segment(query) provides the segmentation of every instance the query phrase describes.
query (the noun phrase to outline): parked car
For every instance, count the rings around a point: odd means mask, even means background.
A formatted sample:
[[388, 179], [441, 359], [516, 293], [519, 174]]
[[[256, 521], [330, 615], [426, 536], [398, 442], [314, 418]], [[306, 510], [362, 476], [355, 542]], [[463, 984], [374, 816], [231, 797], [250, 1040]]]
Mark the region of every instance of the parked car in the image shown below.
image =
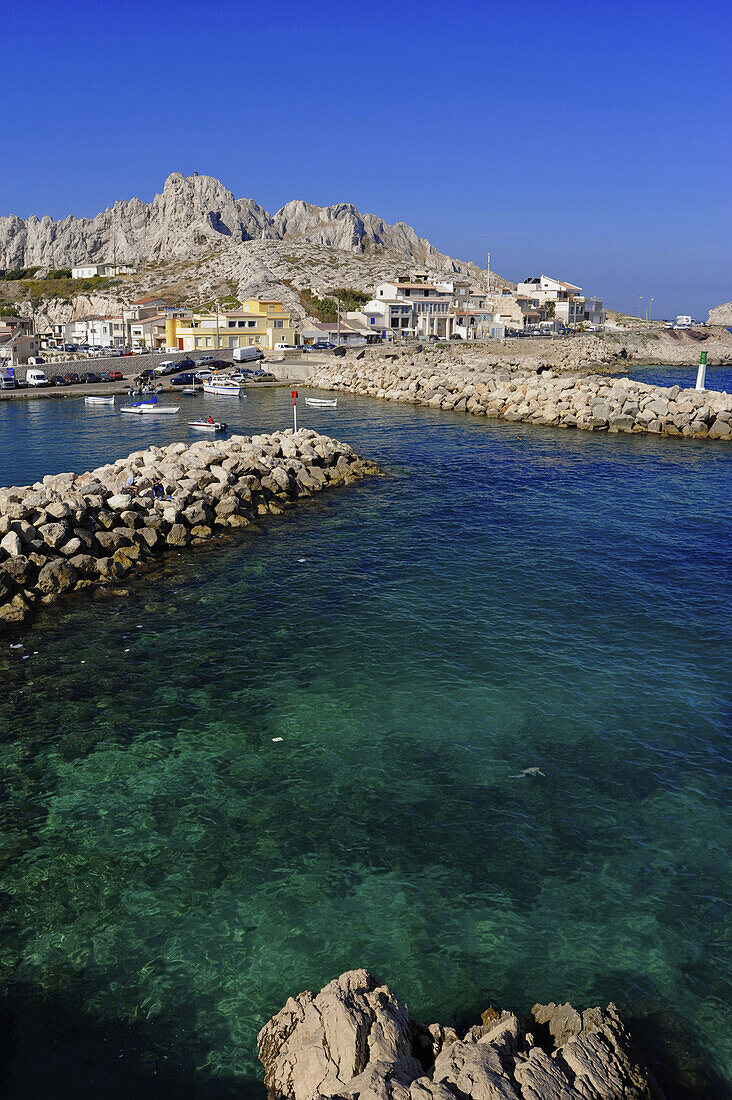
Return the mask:
[[4, 374], [0, 378], [0, 388], [5, 389], [13, 389], [18, 388], [18, 381], [14, 375]]
[[213, 371], [210, 369], [204, 369], [195, 372], [194, 377], [197, 382], [201, 382], [205, 381], [209, 379], [213, 376]]
[[75, 372], [69, 372], [64, 376], [69, 384], [79, 384], [80, 380], [79, 374]]
[[318, 341], [312, 346], [316, 350], [331, 350], [335, 348], [335, 344], [327, 341]]
[[114, 370], [109, 372], [108, 380], [115, 382], [124, 380], [124, 375], [118, 371]]
[[450, 335], [450, 339], [453, 340], [462, 340], [462, 336], [458, 333], [454, 333]]
[[148, 382], [152, 380], [154, 376], [154, 371], [148, 368], [141, 371], [139, 375], [137, 376], [141, 381]]
[[71, 384], [65, 376], [59, 375], [55, 375], [52, 380], [53, 384], [57, 386], [66, 386]]
[[295, 345], [291, 345], [285, 342], [280, 342], [274, 344], [274, 350], [279, 351], [296, 351], [301, 350]]
[[252, 373], [252, 380], [264, 382], [265, 381], [275, 381], [275, 375], [269, 372], [262, 370], [258, 370], [253, 372]]
[[204, 355], [199, 358], [198, 361], [199, 366], [213, 363], [215, 358], [213, 355]]
[[191, 372], [181, 374], [177, 375], [171, 379], [171, 386], [177, 387], [178, 386], [190, 386], [194, 385], [195, 379], [194, 374]]
[[106, 383], [112, 380], [109, 372], [105, 372], [100, 374], [99, 378], [100, 382]]
[[64, 344], [63, 349], [65, 351], [69, 352], [73, 352], [77, 350], [77, 346], [73, 344]]
[[81, 375], [81, 383], [98, 383], [100, 379], [99, 375], [94, 372], [89, 371], [85, 372]]

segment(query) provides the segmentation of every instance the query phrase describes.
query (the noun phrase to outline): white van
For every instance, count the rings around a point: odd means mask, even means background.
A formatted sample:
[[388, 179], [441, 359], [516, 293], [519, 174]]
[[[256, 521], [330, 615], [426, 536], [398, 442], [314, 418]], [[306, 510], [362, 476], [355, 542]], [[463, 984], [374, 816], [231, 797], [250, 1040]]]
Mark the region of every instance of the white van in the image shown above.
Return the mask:
[[27, 386], [44, 386], [50, 384], [48, 378], [42, 369], [33, 367], [28, 367], [25, 380]]
[[256, 346], [250, 346], [246, 347], [238, 347], [233, 350], [233, 360], [236, 362], [246, 362], [264, 359], [264, 355], [261, 349]]
[[175, 360], [163, 360], [154, 366], [154, 374], [163, 374], [172, 373], [172, 370], [175, 366]]

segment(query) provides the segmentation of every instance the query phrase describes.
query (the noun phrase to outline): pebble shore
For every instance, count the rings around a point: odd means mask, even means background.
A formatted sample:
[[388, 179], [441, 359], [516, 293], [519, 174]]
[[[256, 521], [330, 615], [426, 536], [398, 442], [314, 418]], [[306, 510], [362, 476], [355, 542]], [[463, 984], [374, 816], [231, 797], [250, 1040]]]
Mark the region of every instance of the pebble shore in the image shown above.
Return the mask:
[[[241, 528], [266, 515], [279, 514], [298, 501], [335, 486], [345, 485], [378, 471], [373, 464], [360, 458], [349, 445], [307, 429], [294, 433], [291, 429], [266, 435], [233, 436], [223, 441], [203, 440], [191, 445], [176, 443], [161, 448], [153, 446], [90, 472], [48, 475], [31, 486], [0, 489], [0, 623], [19, 623], [39, 604], [47, 604], [73, 591], [116, 582], [166, 551], [204, 544], [223, 529]], [[160, 480], [164, 497], [154, 495], [153, 478]], [[126, 487], [130, 473], [134, 479], [134, 494]]]
[[327, 390], [340, 391], [516, 422], [520, 421], [554, 427], [618, 433], [648, 433], [669, 436], [728, 441], [732, 439], [732, 395], [716, 391], [660, 387], [621, 377], [558, 371], [547, 368], [531, 369], [502, 367], [480, 362], [462, 364], [418, 350], [383, 354], [364, 351], [341, 358], [319, 369], [308, 384]]

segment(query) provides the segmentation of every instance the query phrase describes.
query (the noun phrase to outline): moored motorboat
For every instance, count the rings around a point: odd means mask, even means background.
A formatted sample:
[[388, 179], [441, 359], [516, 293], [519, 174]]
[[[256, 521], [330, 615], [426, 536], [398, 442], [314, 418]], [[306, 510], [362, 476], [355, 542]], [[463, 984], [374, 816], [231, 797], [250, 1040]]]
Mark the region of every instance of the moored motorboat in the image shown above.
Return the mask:
[[312, 407], [337, 408], [337, 399], [322, 399], [306, 397], [305, 400], [305, 404]]
[[154, 401], [149, 402], [139, 402], [121, 407], [120, 412], [122, 413], [142, 415], [143, 414], [166, 414], [170, 415], [179, 414], [179, 406], [161, 405]]
[[195, 430], [215, 432], [220, 432], [226, 430], [228, 426], [226, 422], [214, 421], [209, 419], [207, 420], [201, 420], [190, 422], [188, 422], [188, 426]]
[[95, 405], [114, 405], [115, 401], [114, 395], [85, 395], [84, 399], [86, 404]]
[[233, 380], [224, 378], [216, 379], [212, 378], [203, 382], [203, 392], [209, 394], [223, 396], [242, 397], [242, 392], [241, 384]]

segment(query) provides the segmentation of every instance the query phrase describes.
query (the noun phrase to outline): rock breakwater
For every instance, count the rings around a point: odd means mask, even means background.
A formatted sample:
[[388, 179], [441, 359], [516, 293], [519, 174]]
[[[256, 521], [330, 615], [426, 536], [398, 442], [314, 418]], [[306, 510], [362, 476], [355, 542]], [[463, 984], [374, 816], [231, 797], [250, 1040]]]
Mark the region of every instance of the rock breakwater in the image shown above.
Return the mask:
[[161, 448], [153, 446], [90, 472], [48, 475], [32, 486], [0, 488], [0, 622], [20, 623], [36, 605], [49, 603], [68, 593], [103, 583], [116, 582], [130, 572], [144, 570], [147, 561], [169, 550], [201, 545], [223, 529], [244, 527], [263, 515], [281, 514], [287, 506], [333, 486], [347, 484], [377, 471], [375, 465], [358, 457], [350, 446], [307, 429], [294, 433], [291, 429], [266, 435], [234, 436], [224, 441], [203, 440], [192, 444], [176, 443]]
[[363, 970], [349, 971], [328, 984], [315, 996], [309, 991], [289, 999], [283, 1009], [268, 1022], [258, 1036], [259, 1056], [265, 1070], [265, 1081], [271, 1100], [316, 1100], [327, 1097], [348, 1097], [357, 1100], [575, 1100], [620, 1100], [663, 1100], [660, 1090], [634, 1053], [626, 1030], [614, 1005], [578, 1012], [570, 1005], [534, 1005], [529, 1028], [513, 1013], [488, 1008], [482, 1015], [482, 1025], [472, 1026], [462, 1039], [454, 1029], [437, 1024], [423, 1026], [411, 1020], [408, 1009], [383, 981]]
[[645, 432], [662, 435], [717, 440], [732, 440], [732, 394], [649, 385], [624, 377], [559, 372], [544, 368], [536, 370], [479, 364], [456, 364], [422, 355], [417, 351], [374, 356], [362, 352], [363, 358], [351, 356], [331, 362], [317, 371], [309, 382], [316, 387], [512, 421], [522, 421], [548, 426], [615, 433]]

